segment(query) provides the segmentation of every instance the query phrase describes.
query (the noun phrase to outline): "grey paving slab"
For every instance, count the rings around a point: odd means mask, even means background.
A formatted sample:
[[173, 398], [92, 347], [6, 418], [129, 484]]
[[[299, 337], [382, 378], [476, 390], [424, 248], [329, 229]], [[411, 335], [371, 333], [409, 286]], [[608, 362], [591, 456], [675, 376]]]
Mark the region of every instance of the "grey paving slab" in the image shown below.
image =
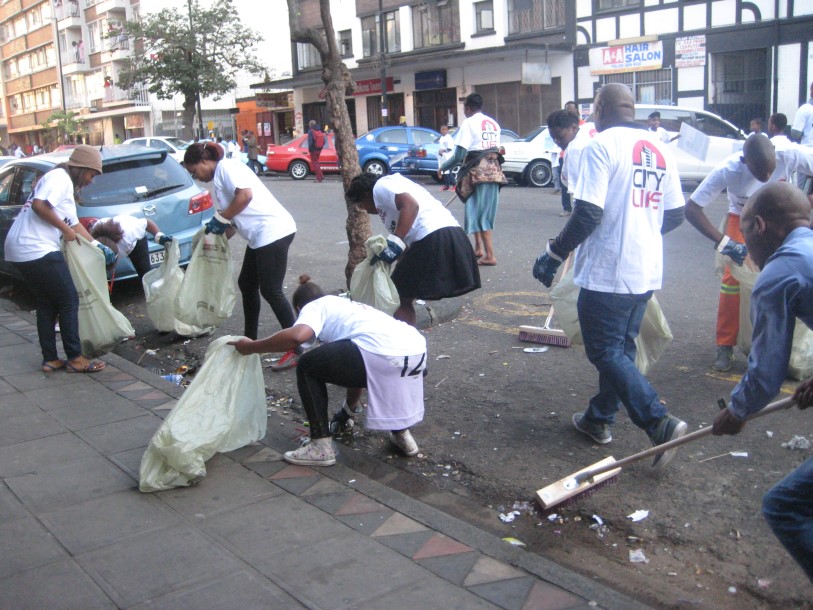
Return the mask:
[[0, 347], [10, 346], [15, 345], [26, 344], [30, 342], [27, 339], [11, 332], [7, 332], [0, 335]]
[[99, 455], [94, 449], [71, 433], [64, 433], [0, 448], [0, 477], [8, 477], [37, 471], [50, 465], [66, 464]]
[[387, 510], [377, 512], [349, 515], [345, 515], [336, 517], [341, 521], [350, 527], [366, 535], [370, 535], [374, 532], [392, 516], [393, 511]]
[[11, 417], [21, 414], [31, 412], [41, 412], [42, 410], [37, 404], [15, 390], [14, 392], [0, 395], [0, 419]]
[[7, 394], [12, 392], [16, 392], [16, 388], [14, 386], [3, 380], [0, 380], [0, 395]]
[[81, 382], [80, 375], [72, 374], [68, 374], [63, 370], [56, 371], [49, 373], [45, 373], [38, 369], [37, 370], [13, 375], [6, 375], [5, 380], [16, 389], [23, 392], [38, 389], [53, 387], [60, 387], [64, 385]]
[[123, 538], [159, 529], [178, 526], [182, 524], [181, 518], [153, 496], [133, 489], [108, 495], [40, 515], [41, 521], [72, 554], [76, 555], [108, 545]]
[[239, 572], [199, 586], [193, 587], [150, 601], [138, 606], [134, 610], [222, 610], [227, 607], [242, 610], [296, 609], [306, 608], [287, 593], [261, 576], [246, 572]]
[[207, 475], [205, 479], [193, 487], [185, 487], [155, 493], [157, 497], [180, 513], [188, 517], [201, 515], [206, 516], [214, 515], [220, 512], [283, 494], [284, 492], [261, 477], [237, 464], [231, 462], [227, 464], [215, 465], [207, 464]]
[[82, 403], [78, 403], [48, 411], [53, 417], [62, 423], [70, 430], [80, 430], [108, 423], [125, 420], [145, 415], [144, 409], [128, 401], [110, 401], [99, 399]]
[[507, 610], [521, 610], [528, 595], [535, 581], [531, 576], [526, 577], [499, 581], [469, 587], [469, 590], [501, 607]]
[[139, 480], [139, 474], [140, 464], [147, 447], [139, 447], [109, 455], [108, 458], [118, 466], [133, 477], [135, 480]]
[[411, 583], [401, 589], [392, 591], [385, 595], [375, 595], [358, 601], [353, 604], [344, 606], [333, 606], [345, 610], [351, 610], [357, 608], [364, 608], [364, 610], [394, 610], [398, 608], [408, 608], [416, 610], [436, 609], [483, 610], [489, 609], [493, 610], [500, 608], [467, 591], [442, 580], [432, 577], [423, 579], [416, 583]]
[[131, 449], [146, 446], [163, 421], [151, 413], [146, 413], [141, 416], [129, 419], [107, 423], [75, 432], [80, 437], [103, 454], [117, 453]]
[[8, 522], [28, 516], [28, 512], [11, 491], [1, 480], [0, 482], [0, 517], [4, 523]]
[[37, 371], [41, 370], [41, 355], [38, 349], [26, 340], [21, 338], [19, 344], [12, 345], [8, 345], [0, 347], [0, 375], [4, 376], [22, 373]]
[[348, 540], [359, 535], [349, 528], [337, 521], [326, 517], [325, 513], [287, 494], [283, 494], [269, 499], [205, 519], [201, 525], [208, 533], [223, 541], [236, 554], [251, 563], [267, 559], [271, 552], [285, 554], [324, 540]]
[[0, 427], [0, 447], [16, 444], [40, 438], [51, 436], [65, 432], [65, 427], [45, 412], [38, 410], [38, 412], [32, 412], [11, 417], [3, 417]]
[[6, 478], [6, 483], [29, 509], [37, 513], [61, 509], [93, 498], [135, 487], [134, 479], [103, 457], [96, 456], [91, 458], [66, 464], [56, 464], [41, 468], [36, 472]]
[[81, 383], [73, 383], [27, 391], [25, 395], [33, 402], [45, 410], [53, 410], [71, 406], [100, 403], [113, 406], [124, 405], [132, 405], [131, 402], [113, 392], [100, 383], [93, 379], [91, 375], [72, 374], [83, 378]]
[[145, 533], [118, 541], [108, 546], [76, 557], [77, 561], [119, 606], [128, 607], [184, 588], [197, 583], [209, 582], [221, 576], [239, 571], [245, 567], [222, 548], [191, 527], [182, 526]]
[[0, 521], [0, 579], [6, 578], [36, 567], [67, 557], [66, 553], [50, 533], [32, 518], [26, 517], [8, 522]]
[[454, 584], [461, 585], [481, 555], [477, 551], [423, 559], [417, 563]]
[[19, 610], [77, 610], [98, 610], [115, 608], [115, 606], [99, 587], [81, 569], [74, 561], [67, 559], [49, 564], [0, 581], [0, 608]]

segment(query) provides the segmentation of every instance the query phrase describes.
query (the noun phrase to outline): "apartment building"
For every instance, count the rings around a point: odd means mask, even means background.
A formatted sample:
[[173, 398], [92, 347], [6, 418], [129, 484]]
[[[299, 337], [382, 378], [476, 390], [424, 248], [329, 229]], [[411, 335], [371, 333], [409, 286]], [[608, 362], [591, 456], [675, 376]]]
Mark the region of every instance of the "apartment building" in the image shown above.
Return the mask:
[[118, 75], [133, 51], [130, 40], [123, 35], [122, 24], [138, 17], [139, 0], [6, 0], [0, 2], [0, 78], [3, 88], [0, 136], [4, 144], [12, 142], [24, 146], [36, 143], [45, 148], [58, 146], [53, 130], [46, 127], [46, 121], [54, 112], [71, 111], [80, 116], [82, 127], [81, 141], [92, 144], [113, 143], [117, 134], [122, 139], [144, 134], [150, 115], [149, 96], [142, 87], [123, 89], [117, 85]]
[[[504, 126], [524, 134], [543, 122], [548, 113], [573, 98], [588, 111], [596, 89], [607, 81], [630, 84], [639, 102], [707, 108], [747, 128], [750, 118], [780, 111], [792, 118], [813, 79], [813, 0], [453, 0], [330, 0], [338, 45], [356, 82], [356, 90], [348, 98], [348, 108], [357, 135], [382, 124], [397, 124], [403, 115], [408, 123], [437, 128], [442, 124], [457, 125], [462, 119], [462, 99], [475, 90], [485, 98], [485, 110]], [[326, 121], [319, 56], [311, 45], [293, 45], [293, 78], [255, 85], [255, 89], [292, 88], [296, 128], [300, 132], [309, 118]], [[299, 7], [303, 27], [322, 28], [317, 0], [301, 0]], [[386, 85], [386, 114], [382, 113], [382, 74]]]

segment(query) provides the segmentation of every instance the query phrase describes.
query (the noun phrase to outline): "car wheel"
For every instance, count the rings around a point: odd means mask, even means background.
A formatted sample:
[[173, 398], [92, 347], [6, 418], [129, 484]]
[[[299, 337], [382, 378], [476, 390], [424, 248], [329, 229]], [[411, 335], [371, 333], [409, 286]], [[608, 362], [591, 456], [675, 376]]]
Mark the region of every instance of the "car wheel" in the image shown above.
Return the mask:
[[305, 161], [299, 160], [295, 160], [289, 167], [289, 173], [292, 178], [296, 180], [302, 180], [306, 178], [309, 173], [309, 167]]
[[363, 171], [374, 176], [379, 177], [384, 175], [388, 173], [388, 169], [386, 165], [380, 160], [375, 159], [367, 162], [364, 166]]
[[544, 187], [551, 183], [552, 179], [552, 169], [550, 164], [546, 161], [541, 160], [537, 160], [530, 163], [526, 169], [525, 174], [525, 179], [530, 186], [539, 187]]

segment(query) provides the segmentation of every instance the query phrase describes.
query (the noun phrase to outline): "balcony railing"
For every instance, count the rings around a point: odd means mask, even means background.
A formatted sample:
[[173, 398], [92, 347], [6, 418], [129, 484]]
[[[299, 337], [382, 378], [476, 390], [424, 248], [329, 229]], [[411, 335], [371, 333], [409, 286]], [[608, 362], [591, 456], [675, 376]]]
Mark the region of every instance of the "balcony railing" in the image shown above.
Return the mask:
[[54, 14], [57, 20], [61, 20], [67, 18], [79, 18], [80, 14], [80, 0], [55, 0], [54, 5]]
[[128, 90], [122, 89], [116, 86], [105, 87], [103, 99], [105, 104], [121, 103], [128, 102], [138, 106], [149, 105], [149, 93], [143, 87], [134, 87]]

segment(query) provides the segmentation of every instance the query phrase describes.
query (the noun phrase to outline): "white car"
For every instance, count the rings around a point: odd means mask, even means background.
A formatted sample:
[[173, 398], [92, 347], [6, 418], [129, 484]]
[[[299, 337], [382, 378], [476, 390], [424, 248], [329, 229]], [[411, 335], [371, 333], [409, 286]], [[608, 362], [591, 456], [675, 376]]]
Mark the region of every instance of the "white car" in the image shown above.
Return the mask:
[[122, 144], [131, 144], [169, 151], [169, 155], [182, 164], [185, 152], [190, 143], [175, 137], [140, 137], [126, 140]]
[[[723, 159], [742, 148], [746, 135], [737, 127], [713, 113], [706, 111], [675, 106], [662, 106], [637, 104], [635, 121], [648, 126], [648, 116], [656, 110], [661, 114], [660, 125], [674, 138], [668, 145], [676, 158], [681, 179], [689, 181], [701, 181]], [[503, 172], [519, 183], [537, 187], [547, 186], [552, 183], [552, 166], [558, 162], [559, 149], [552, 141], [545, 126], [541, 126], [525, 138], [505, 145]], [[708, 136], [709, 146], [704, 159], [700, 159], [681, 148], [678, 136], [682, 122]], [[592, 121], [592, 116], [586, 120]]]

